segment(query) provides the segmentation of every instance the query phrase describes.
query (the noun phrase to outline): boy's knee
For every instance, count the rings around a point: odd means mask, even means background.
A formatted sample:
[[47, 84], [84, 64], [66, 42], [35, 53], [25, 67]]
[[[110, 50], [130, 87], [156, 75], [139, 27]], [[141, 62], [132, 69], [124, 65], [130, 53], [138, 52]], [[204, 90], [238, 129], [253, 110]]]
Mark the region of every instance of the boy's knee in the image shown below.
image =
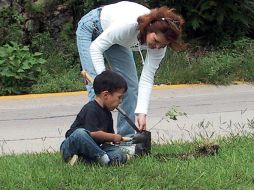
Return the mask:
[[60, 152], [64, 161], [67, 162], [68, 159], [75, 154], [77, 154], [81, 143], [85, 141], [89, 138], [91, 138], [88, 131], [84, 129], [80, 128], [81, 129], [76, 129], [72, 134], [63, 141], [60, 147]]
[[81, 140], [82, 139], [89, 137], [90, 137], [89, 132], [86, 130], [82, 128], [79, 128], [75, 130], [70, 137]]

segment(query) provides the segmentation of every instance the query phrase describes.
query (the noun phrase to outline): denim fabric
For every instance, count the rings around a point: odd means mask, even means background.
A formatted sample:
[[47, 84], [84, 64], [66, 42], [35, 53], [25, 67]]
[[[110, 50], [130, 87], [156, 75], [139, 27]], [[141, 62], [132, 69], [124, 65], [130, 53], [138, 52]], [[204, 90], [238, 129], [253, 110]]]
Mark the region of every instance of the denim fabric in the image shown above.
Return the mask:
[[119, 147], [114, 145], [108, 144], [109, 145], [106, 144], [102, 146], [98, 146], [95, 142], [90, 135], [88, 131], [82, 128], [79, 128], [74, 131], [70, 136], [63, 141], [60, 147], [60, 151], [62, 155], [64, 161], [66, 162], [75, 154], [84, 159], [90, 162], [93, 161], [93, 162], [97, 162], [98, 158], [99, 158], [105, 154], [109, 156], [110, 160], [110, 164], [123, 163], [127, 162], [127, 156], [121, 151]]
[[[109, 49], [104, 52], [104, 56], [108, 62], [110, 69], [122, 75], [125, 79], [127, 81], [128, 89], [124, 97], [121, 107], [134, 122], [135, 120], [135, 116], [134, 112], [136, 107], [137, 100], [138, 86], [138, 80], [137, 73], [132, 51], [128, 48], [115, 44], [110, 47]], [[99, 9], [94, 9], [84, 16], [82, 18], [79, 23], [78, 28], [76, 32], [77, 38], [77, 44], [81, 62], [82, 68], [86, 70], [92, 77], [96, 77], [96, 72], [93, 66], [89, 50], [92, 41], [94, 37], [98, 36], [103, 31], [101, 27], [99, 15]], [[123, 136], [128, 136], [134, 134], [135, 132], [126, 121], [122, 115], [118, 113], [117, 126], [117, 133]], [[88, 97], [91, 102], [95, 97], [94, 91], [92, 86], [93, 85], [89, 84], [85, 86], [88, 91]]]
[[[90, 54], [90, 47], [92, 40], [92, 38], [94, 38], [99, 35], [102, 31], [101, 25], [100, 24], [99, 13], [100, 13], [99, 9], [94, 9], [84, 16], [81, 19], [78, 24], [78, 29], [77, 27], [76, 35], [77, 45], [81, 63], [82, 69], [87, 71], [90, 75], [91, 77], [95, 78], [96, 74], [96, 72], [92, 63], [92, 62]], [[95, 94], [91, 82], [86, 85], [87, 92], [88, 90], [88, 95], [89, 101], [93, 100], [95, 98]]]
[[[128, 87], [128, 89], [124, 96], [123, 101], [120, 106], [127, 114], [131, 119], [134, 123], [135, 119], [135, 115], [134, 112], [136, 107], [138, 90], [138, 80], [136, 68], [132, 51], [129, 49], [119, 45], [115, 44], [105, 51], [105, 56], [108, 61], [112, 71], [113, 70], [123, 76], [127, 83]], [[117, 126], [117, 132], [123, 136], [129, 136], [134, 134], [135, 132], [127, 122], [124, 117], [119, 112], [117, 120], [118, 121]]]

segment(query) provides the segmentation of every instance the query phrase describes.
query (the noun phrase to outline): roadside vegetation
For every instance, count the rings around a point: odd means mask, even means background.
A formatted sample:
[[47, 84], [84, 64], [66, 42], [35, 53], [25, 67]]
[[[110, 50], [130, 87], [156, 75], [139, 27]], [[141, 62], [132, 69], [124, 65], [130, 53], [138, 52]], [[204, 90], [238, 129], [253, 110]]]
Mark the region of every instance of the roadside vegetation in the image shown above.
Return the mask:
[[[0, 23], [1, 27], [0, 32], [0, 95], [76, 91], [84, 89], [83, 83], [80, 73], [80, 66], [78, 53], [76, 48], [75, 35], [76, 26], [81, 16], [93, 8], [97, 6], [105, 4], [103, 0], [94, 1], [90, 0], [84, 1], [80, 0], [74, 1], [70, 0], [34, 1], [15, 1], [3, 1], [0, 8]], [[210, 1], [186, 1], [182, 0], [178, 1], [166, 0], [161, 1], [145, 0], [137, 0], [136, 2], [147, 5], [151, 8], [166, 5], [173, 7], [182, 14], [186, 21], [184, 39], [188, 46], [186, 50], [178, 53], [168, 52], [156, 75], [155, 82], [157, 84], [202, 83], [215, 84], [229, 84], [235, 81], [253, 82], [254, 76], [254, 41], [253, 37], [254, 33], [254, 4], [252, 0], [231, 3], [235, 1], [221, 2], [216, 0]], [[139, 74], [141, 71], [141, 63], [139, 54], [135, 54]], [[113, 0], [105, 3], [118, 2]]]
[[[195, 157], [176, 157], [177, 154], [188, 153], [196, 149], [197, 145], [203, 142], [185, 143], [175, 143], [163, 145], [153, 145], [151, 155], [145, 157], [135, 158], [131, 160], [126, 164], [122, 166], [114, 166], [104, 167], [97, 165], [92, 165], [84, 164], [79, 162], [72, 167], [62, 162], [61, 158], [59, 153], [51, 153], [29, 154], [2, 156], [0, 158], [0, 167], [2, 172], [0, 174], [0, 189], [5, 190], [13, 189], [26, 190], [41, 189], [39, 190], [48, 189], [60, 190], [69, 189], [146, 189], [152, 190], [157, 189], [253, 189], [254, 182], [253, 173], [254, 168], [253, 159], [254, 152], [253, 145], [254, 147], [253, 135], [248, 135], [244, 137], [233, 136], [229, 138], [216, 140], [220, 148], [216, 155], [202, 155]], [[158, 157], [158, 155], [166, 155], [163, 157]]]

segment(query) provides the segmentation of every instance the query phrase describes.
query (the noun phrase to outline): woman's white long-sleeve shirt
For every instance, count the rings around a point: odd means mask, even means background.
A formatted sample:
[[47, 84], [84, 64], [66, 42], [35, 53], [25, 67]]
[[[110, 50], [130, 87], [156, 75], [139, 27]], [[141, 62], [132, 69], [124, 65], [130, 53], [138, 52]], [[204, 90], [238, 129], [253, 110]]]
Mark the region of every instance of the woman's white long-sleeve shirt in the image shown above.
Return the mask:
[[[148, 14], [150, 11], [149, 9], [139, 4], [131, 2], [125, 1], [121, 2], [104, 6], [101, 11], [101, 16], [100, 18], [103, 31], [92, 43], [90, 47], [90, 52], [93, 64], [98, 75], [105, 70], [105, 65], [103, 56], [103, 52], [108, 49], [113, 45], [116, 44], [129, 48], [139, 44], [137, 37], [139, 32], [137, 28], [138, 24], [137, 22], [137, 18], [142, 15]], [[160, 63], [166, 52], [166, 48], [156, 49], [151, 49], [147, 48], [147, 53], [139, 83], [137, 105], [134, 113], [142, 113], [147, 114], [149, 102], [151, 94], [154, 78], [155, 73], [158, 68]]]

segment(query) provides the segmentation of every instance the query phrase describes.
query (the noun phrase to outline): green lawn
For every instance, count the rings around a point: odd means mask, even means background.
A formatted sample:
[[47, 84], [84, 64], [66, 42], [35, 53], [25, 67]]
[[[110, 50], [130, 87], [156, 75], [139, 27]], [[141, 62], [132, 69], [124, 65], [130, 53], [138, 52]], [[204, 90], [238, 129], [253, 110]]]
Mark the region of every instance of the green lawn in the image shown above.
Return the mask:
[[[23, 190], [48, 189], [54, 190], [59, 189], [117, 189], [128, 189], [132, 190], [137, 189], [215, 189], [254, 189], [254, 177], [253, 173], [254, 169], [254, 139], [252, 134], [244, 137], [234, 137], [221, 139], [216, 142], [220, 147], [218, 155], [208, 156], [188, 157], [184, 159], [173, 155], [182, 153], [193, 152], [197, 146], [197, 143], [177, 143], [162, 145], [153, 145], [152, 150], [152, 154], [148, 156], [134, 159], [122, 166], [116, 166], [102, 167], [98, 165], [90, 165], [78, 163], [72, 167], [62, 162], [59, 153], [53, 153], [29, 154], [5, 156], [0, 157], [0, 189], [3, 190], [25, 189]], [[166, 154], [168, 159], [158, 159], [157, 154]]]

